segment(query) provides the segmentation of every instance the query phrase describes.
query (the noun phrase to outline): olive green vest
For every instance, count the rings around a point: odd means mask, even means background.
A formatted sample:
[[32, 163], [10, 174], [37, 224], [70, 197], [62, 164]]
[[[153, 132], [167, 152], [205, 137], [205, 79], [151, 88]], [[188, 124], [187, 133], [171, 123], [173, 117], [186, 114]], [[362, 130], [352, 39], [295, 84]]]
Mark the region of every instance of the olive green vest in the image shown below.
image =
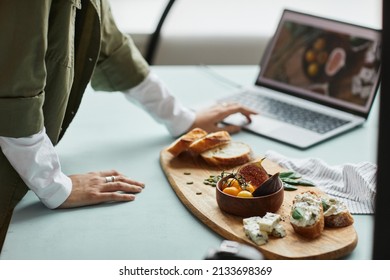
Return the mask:
[[[131, 39], [120, 32], [115, 24], [107, 0], [95, 0], [15, 1], [8, 0], [0, 3], [0, 136], [15, 137], [24, 137], [37, 133], [45, 126], [47, 133], [54, 145], [60, 140], [77, 112], [85, 89], [90, 81], [93, 89], [107, 91], [119, 91], [131, 88], [140, 83], [146, 76], [149, 70], [148, 66]], [[28, 189], [1, 151], [0, 154], [0, 232], [8, 227], [6, 216], [24, 196]]]

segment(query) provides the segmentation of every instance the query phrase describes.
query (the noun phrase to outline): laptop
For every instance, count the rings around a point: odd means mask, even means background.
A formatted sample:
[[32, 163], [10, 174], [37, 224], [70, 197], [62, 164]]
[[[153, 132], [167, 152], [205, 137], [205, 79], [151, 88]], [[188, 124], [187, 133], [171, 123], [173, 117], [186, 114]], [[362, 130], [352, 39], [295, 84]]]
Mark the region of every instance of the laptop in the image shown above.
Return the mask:
[[301, 149], [306, 149], [362, 125], [367, 119], [380, 84], [380, 77], [381, 31], [374, 29], [302, 13], [286, 9], [283, 12], [276, 31], [269, 43], [260, 63], [260, 71], [254, 85], [246, 89], [218, 100], [218, 102], [238, 102], [257, 111], [258, 115], [253, 116], [253, 121], [249, 124], [245, 124], [246, 120], [241, 114], [235, 114], [225, 119], [224, 123], [242, 125], [244, 129]]

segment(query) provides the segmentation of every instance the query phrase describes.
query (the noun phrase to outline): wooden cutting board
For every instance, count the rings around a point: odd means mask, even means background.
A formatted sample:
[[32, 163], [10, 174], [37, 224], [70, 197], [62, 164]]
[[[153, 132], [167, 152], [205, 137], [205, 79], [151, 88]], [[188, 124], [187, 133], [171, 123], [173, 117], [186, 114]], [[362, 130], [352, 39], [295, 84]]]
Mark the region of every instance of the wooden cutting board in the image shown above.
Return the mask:
[[[307, 239], [296, 234], [289, 222], [289, 215], [293, 199], [296, 194], [301, 191], [312, 190], [322, 196], [326, 195], [316, 187], [298, 187], [298, 190], [292, 191], [285, 191], [284, 202], [278, 212], [282, 217], [282, 224], [287, 232], [287, 236], [283, 238], [270, 238], [267, 244], [259, 246], [255, 244], [247, 238], [243, 230], [242, 218], [225, 213], [219, 209], [216, 200], [216, 188], [209, 185], [206, 185], [202, 182], [211, 175], [218, 175], [224, 170], [208, 166], [201, 158], [191, 156], [187, 154], [183, 154], [175, 158], [166, 150], [162, 150], [160, 154], [160, 163], [165, 174], [171, 186], [184, 205], [198, 218], [211, 229], [226, 239], [232, 240], [251, 245], [258, 249], [268, 259], [337, 259], [350, 253], [356, 247], [358, 238], [353, 225], [344, 228], [332, 229], [326, 228], [320, 237], [313, 240]], [[281, 167], [265, 158], [263, 165], [269, 174], [273, 174], [279, 171], [284, 171]]]

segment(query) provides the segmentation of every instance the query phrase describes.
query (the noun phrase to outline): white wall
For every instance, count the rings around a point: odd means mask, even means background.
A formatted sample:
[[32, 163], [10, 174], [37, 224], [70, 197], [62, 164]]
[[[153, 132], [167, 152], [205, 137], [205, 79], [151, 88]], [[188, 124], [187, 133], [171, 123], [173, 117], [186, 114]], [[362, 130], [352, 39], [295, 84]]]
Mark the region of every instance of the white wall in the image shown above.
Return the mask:
[[[275, 29], [283, 9], [287, 8], [326, 17], [375, 28], [381, 28], [382, 21], [381, 17], [382, 1], [378, 0], [176, 0], [162, 30], [161, 40], [155, 62], [157, 64], [258, 64], [266, 43]], [[133, 36], [137, 44], [143, 50], [148, 37], [155, 27], [167, 0], [111, 0], [114, 15], [120, 28]]]

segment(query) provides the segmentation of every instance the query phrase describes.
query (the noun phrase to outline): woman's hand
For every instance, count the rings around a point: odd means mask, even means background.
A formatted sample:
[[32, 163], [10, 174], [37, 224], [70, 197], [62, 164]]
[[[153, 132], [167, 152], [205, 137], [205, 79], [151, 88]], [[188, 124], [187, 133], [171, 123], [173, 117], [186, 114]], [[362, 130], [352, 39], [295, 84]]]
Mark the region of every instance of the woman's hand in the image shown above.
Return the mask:
[[57, 208], [70, 208], [96, 204], [115, 201], [131, 201], [135, 199], [134, 193], [138, 193], [142, 191], [144, 187], [144, 184], [130, 179], [115, 170], [110, 171], [92, 172], [85, 174], [70, 175], [72, 182], [72, 189], [71, 193], [65, 202]]
[[210, 133], [211, 132], [222, 130], [225, 130], [231, 134], [239, 132], [241, 130], [241, 126], [233, 125], [221, 125], [221, 122], [227, 117], [233, 114], [237, 113], [241, 113], [247, 120], [249, 124], [251, 121], [251, 115], [258, 114], [252, 110], [241, 105], [236, 103], [221, 103], [208, 108], [201, 110], [197, 112], [195, 121], [190, 130], [197, 127], [201, 128], [205, 130]]

